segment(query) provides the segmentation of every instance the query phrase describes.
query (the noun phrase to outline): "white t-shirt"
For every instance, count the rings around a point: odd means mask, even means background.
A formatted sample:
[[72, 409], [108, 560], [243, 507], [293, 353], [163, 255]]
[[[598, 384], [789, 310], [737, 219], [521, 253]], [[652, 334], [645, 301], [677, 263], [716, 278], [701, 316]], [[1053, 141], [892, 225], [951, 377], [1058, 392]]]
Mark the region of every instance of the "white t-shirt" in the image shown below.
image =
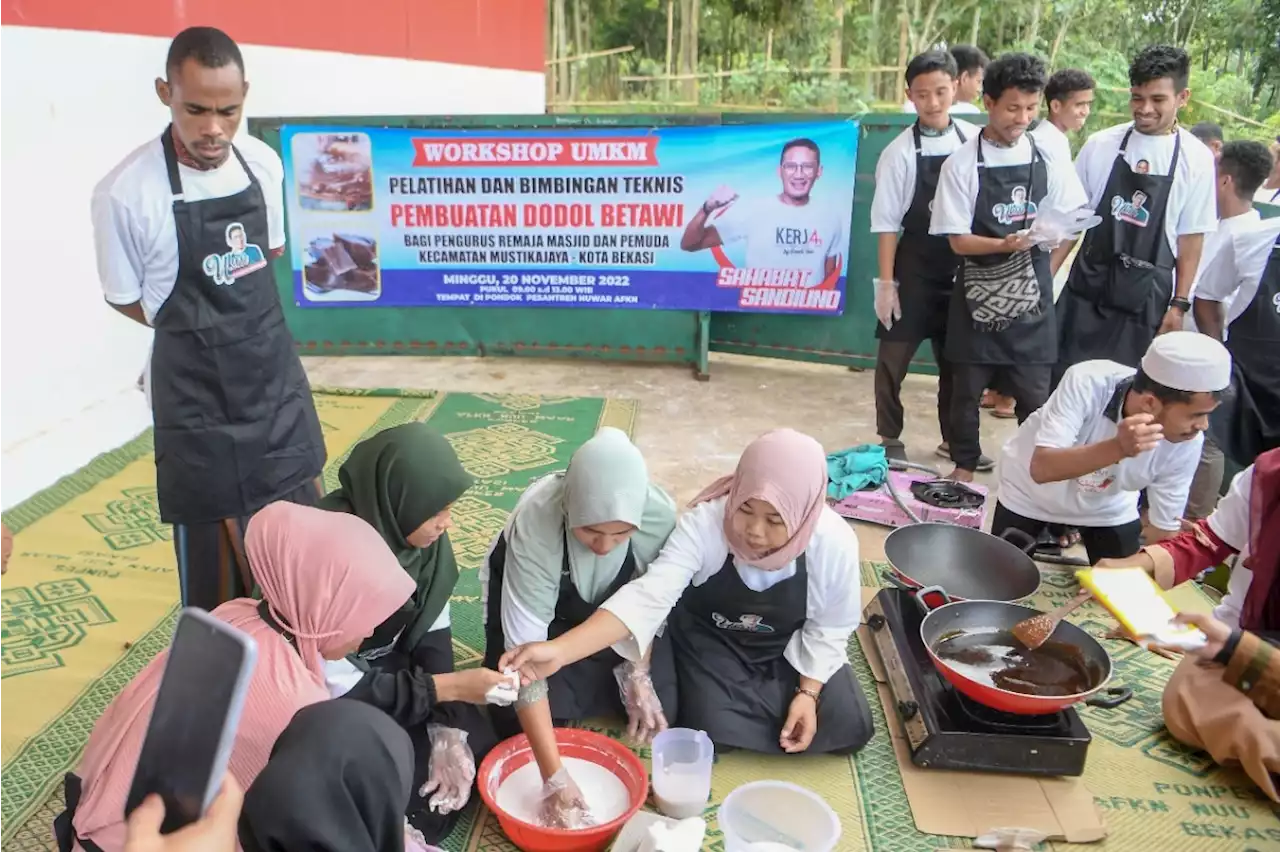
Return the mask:
[[[1217, 229], [1216, 190], [1216, 165], [1212, 151], [1187, 130], [1179, 128], [1178, 133], [1181, 143], [1177, 167], [1166, 208], [1165, 226], [1166, 238], [1175, 258], [1178, 250], [1177, 239], [1180, 235], [1207, 234]], [[1132, 125], [1124, 124], [1097, 132], [1088, 138], [1076, 159], [1075, 166], [1087, 194], [1089, 205], [1096, 210], [1109, 210], [1112, 201], [1102, 197], [1125, 134]], [[1151, 175], [1168, 175], [1175, 142], [1174, 134], [1150, 136], [1135, 132], [1130, 136], [1125, 158], [1130, 168], [1136, 170], [1140, 162], [1146, 161]]]
[[1226, 544], [1239, 553], [1239, 557], [1230, 573], [1227, 593], [1214, 611], [1214, 616], [1233, 628], [1238, 628], [1240, 616], [1252, 579], [1252, 573], [1245, 565], [1249, 555], [1249, 531], [1250, 505], [1254, 465], [1250, 466], [1234, 476], [1230, 489], [1207, 520], [1209, 528]]
[[1280, 218], [1263, 220], [1259, 218], [1236, 229], [1218, 246], [1211, 265], [1202, 261], [1201, 270], [1196, 296], [1201, 299], [1223, 303], [1225, 314], [1224, 338], [1229, 335], [1229, 327], [1255, 299], [1260, 281], [1274, 246], [1280, 237]]
[[[1189, 301], [1194, 299], [1201, 279], [1214, 264], [1216, 256], [1233, 233], [1261, 221], [1261, 215], [1257, 210], [1251, 209], [1244, 214], [1220, 219], [1218, 229], [1205, 238], [1200, 264], [1188, 295]], [[1184, 318], [1184, 330], [1198, 331], [1192, 311], [1187, 313]], [[1222, 300], [1230, 318], [1231, 295], [1227, 295]]]
[[[962, 114], [981, 114], [981, 108], [974, 104], [969, 102], [955, 102], [949, 109], [949, 113], [953, 115]], [[917, 110], [913, 102], [907, 100], [903, 106], [903, 112], [915, 114]]]
[[835, 212], [812, 199], [803, 206], [787, 204], [775, 195], [755, 202], [736, 201], [711, 222], [725, 245], [740, 241], [746, 241], [746, 267], [754, 269], [802, 269], [810, 272], [802, 286], [815, 287], [823, 283], [827, 258], [836, 258], [844, 255], [847, 242], [843, 236], [844, 224]]
[[[897, 233], [913, 201], [916, 184], [917, 168], [913, 128], [908, 127], [886, 146], [877, 163], [875, 174], [875, 188], [870, 215], [872, 233]], [[961, 145], [960, 133], [966, 141], [980, 133], [980, 128], [962, 120], [955, 120], [948, 132], [939, 136], [921, 135], [921, 154], [929, 157], [949, 155]]]
[[1037, 145], [1047, 158], [1062, 163], [1070, 164], [1072, 160], [1070, 142], [1067, 136], [1055, 125], [1048, 118], [1039, 121], [1035, 128], [1030, 131], [1035, 138]]
[[[99, 276], [106, 301], [118, 306], [140, 301], [147, 320], [151, 323], [173, 290], [179, 264], [176, 228], [172, 210], [174, 198], [170, 188], [161, 139], [157, 136], [131, 153], [96, 186], [92, 194], [91, 211]], [[243, 132], [234, 143], [261, 183], [268, 213], [269, 249], [280, 249], [285, 243], [283, 191], [283, 167], [278, 154], [263, 142]], [[191, 202], [228, 196], [247, 188], [250, 180], [234, 154], [219, 168], [203, 171], [178, 164], [185, 201]]]
[[1270, 189], [1263, 186], [1258, 189], [1255, 193], [1254, 198], [1255, 203], [1260, 203], [1280, 206], [1280, 188]]
[[[1013, 147], [1005, 148], [988, 143], [980, 133], [956, 150], [943, 165], [932, 214], [930, 232], [936, 235], [971, 235], [979, 186], [979, 170], [977, 164], [978, 144], [982, 145], [983, 158], [987, 166], [1030, 165], [1032, 154], [1031, 142], [1024, 133]], [[1067, 211], [1077, 209], [1087, 202], [1079, 181], [1069, 163], [1063, 164], [1044, 156], [1047, 175], [1047, 193], [1039, 203], [1040, 208]]]
[[1012, 512], [1031, 519], [1080, 527], [1115, 527], [1139, 519], [1138, 492], [1147, 489], [1148, 522], [1157, 529], [1177, 532], [1201, 452], [1203, 436], [1179, 443], [1161, 441], [1154, 449], [1074, 480], [1040, 484], [1031, 480], [1030, 463], [1036, 447], [1067, 449], [1110, 440], [1117, 434], [1117, 422], [1123, 418], [1123, 394], [1113, 408], [1117, 388], [1137, 371], [1109, 360], [1092, 360], [1071, 366], [1047, 402], [1024, 422], [1003, 447], [999, 471], [999, 502]]
[[[859, 554], [857, 536], [846, 521], [825, 505], [805, 553], [807, 577], [807, 621], [792, 637], [783, 655], [801, 675], [825, 682], [848, 662], [847, 643], [860, 622], [861, 606]], [[627, 584], [601, 606], [622, 620], [633, 638], [623, 646], [615, 645], [614, 650], [628, 659], [637, 660], [650, 643], [687, 586], [700, 586], [723, 569], [730, 550], [723, 529], [726, 497], [699, 505], [682, 516], [662, 551], [643, 576]], [[796, 574], [796, 562], [776, 571], [767, 571], [734, 562], [743, 584], [759, 593]]]

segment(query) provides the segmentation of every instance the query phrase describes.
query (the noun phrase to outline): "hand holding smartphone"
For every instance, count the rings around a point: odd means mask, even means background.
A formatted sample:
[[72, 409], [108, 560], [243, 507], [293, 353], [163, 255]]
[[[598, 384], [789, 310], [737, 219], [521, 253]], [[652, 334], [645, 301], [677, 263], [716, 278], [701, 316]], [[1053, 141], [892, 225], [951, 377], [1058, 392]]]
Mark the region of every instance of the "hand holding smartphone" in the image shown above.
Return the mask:
[[159, 833], [169, 835], [199, 820], [209, 808], [222, 785], [257, 656], [257, 647], [253, 638], [197, 608], [185, 608], [180, 615], [125, 807], [126, 819], [152, 794], [159, 795], [165, 806]]

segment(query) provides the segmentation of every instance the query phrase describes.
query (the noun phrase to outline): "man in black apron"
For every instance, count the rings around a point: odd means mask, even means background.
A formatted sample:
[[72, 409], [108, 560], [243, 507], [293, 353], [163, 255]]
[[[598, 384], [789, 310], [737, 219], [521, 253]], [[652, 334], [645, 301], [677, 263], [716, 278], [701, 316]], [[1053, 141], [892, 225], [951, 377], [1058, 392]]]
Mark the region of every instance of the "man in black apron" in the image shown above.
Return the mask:
[[947, 236], [962, 261], [950, 305], [947, 330], [947, 358], [956, 366], [950, 423], [951, 451], [957, 480], [971, 482], [980, 457], [979, 406], [983, 392], [999, 374], [1014, 397], [1020, 424], [1048, 398], [1051, 368], [1057, 357], [1050, 255], [1034, 246], [1020, 232], [1030, 228], [1041, 206], [1071, 211], [1083, 203], [1083, 193], [1069, 165], [1045, 160], [1027, 130], [1037, 111], [1047, 76], [1042, 60], [1026, 54], [1006, 54], [988, 66], [984, 84], [984, 101], [991, 119], [980, 135], [955, 152], [943, 166], [930, 233]]
[[[239, 127], [246, 87], [240, 50], [224, 32], [199, 26], [177, 35], [170, 48], [166, 80], [156, 80], [157, 92], [174, 119], [160, 139], [177, 243], [177, 262], [171, 291], [148, 321], [143, 300], [114, 306], [121, 312], [156, 329], [150, 371], [160, 520], [174, 525], [182, 604], [210, 609], [253, 588], [243, 556], [242, 532], [250, 515], [277, 499], [313, 504], [319, 496], [316, 480], [325, 462], [325, 449], [310, 389], [286, 323], [271, 265], [263, 247], [270, 247], [268, 207], [258, 175], [231, 141]], [[237, 178], [221, 170], [242, 170], [248, 185], [230, 195], [184, 194], [183, 171], [204, 189], [202, 172]]]
[[[558, 725], [598, 716], [627, 718], [613, 670], [625, 661], [609, 647], [559, 670], [547, 679], [546, 688], [552, 720]], [[583, 623], [607, 600], [635, 577], [636, 565], [632, 546], [629, 542], [627, 555], [618, 574], [596, 601], [585, 601], [579, 593], [570, 575], [569, 548], [566, 540], [555, 616], [548, 628], [548, 640], [556, 638]], [[499, 670], [499, 662], [507, 646], [502, 624], [502, 594], [507, 548], [505, 532], [497, 541], [489, 558], [489, 580], [485, 622], [486, 650], [483, 666]], [[668, 719], [673, 719], [676, 706], [676, 682], [669, 637], [663, 635], [654, 639], [649, 667], [654, 689]], [[500, 739], [522, 732], [515, 707], [490, 707], [490, 716]]]
[[[1155, 334], [1182, 328], [1191, 306], [1188, 299], [1200, 260], [1205, 233], [1215, 230], [1214, 155], [1200, 140], [1177, 126], [1178, 110], [1188, 102], [1189, 56], [1179, 48], [1157, 45], [1143, 50], [1130, 67], [1132, 123], [1111, 128], [1089, 138], [1076, 161], [1090, 199], [1103, 223], [1087, 232], [1057, 306], [1060, 352], [1054, 372], [1054, 385], [1069, 366], [1086, 360], [1107, 359], [1136, 368]], [[1066, 258], [1070, 245], [1059, 248], [1057, 258]]]
[[[758, 593], [743, 583], [731, 552], [721, 569], [700, 586], [688, 586], [667, 619], [680, 689], [677, 722], [681, 726], [705, 731], [718, 749], [737, 748], [768, 754], [783, 753], [779, 738], [792, 702], [802, 690], [799, 672], [783, 657], [792, 637], [807, 621], [808, 579], [805, 554], [797, 556], [795, 574]], [[817, 730], [804, 754], [853, 753], [866, 744], [873, 732], [869, 708], [848, 664], [836, 671], [817, 695]]]
[[[905, 448], [900, 438], [905, 421], [900, 388], [921, 341], [930, 340], [939, 371], [938, 414], [943, 443], [947, 444], [952, 382], [951, 368], [944, 355], [947, 307], [954, 284], [957, 260], [945, 238], [929, 235], [929, 220], [940, 169], [948, 154], [977, 131], [972, 125], [954, 122], [949, 115], [956, 74], [955, 60], [947, 51], [932, 51], [916, 56], [906, 68], [907, 93], [920, 118], [886, 148], [877, 165], [875, 197], [872, 208], [872, 231], [878, 235], [880, 250], [880, 277], [875, 281], [878, 349], [875, 379], [877, 430], [887, 457], [906, 460]], [[911, 195], [901, 198], [906, 163], [915, 167]]]
[[[1203, 276], [1200, 288], [1218, 295], [1218, 277], [1237, 284], [1233, 298], [1248, 300], [1227, 327], [1226, 345], [1233, 358], [1232, 392], [1210, 421], [1210, 434], [1228, 458], [1241, 467], [1248, 466], [1259, 454], [1280, 447], [1280, 219], [1271, 219], [1232, 234]], [[1223, 313], [1221, 302], [1213, 303], [1201, 298], [1197, 292], [1196, 316], [1201, 332], [1220, 338]], [[1256, 281], [1256, 290], [1249, 300], [1249, 287]], [[1238, 310], [1233, 300], [1232, 313]]]

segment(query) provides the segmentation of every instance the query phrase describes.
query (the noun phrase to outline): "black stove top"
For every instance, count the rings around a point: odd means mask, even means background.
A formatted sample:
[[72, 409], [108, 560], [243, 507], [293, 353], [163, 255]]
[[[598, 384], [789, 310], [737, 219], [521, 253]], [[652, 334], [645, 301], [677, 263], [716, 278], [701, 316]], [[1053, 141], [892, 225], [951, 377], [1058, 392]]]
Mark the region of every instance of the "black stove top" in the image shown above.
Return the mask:
[[1077, 776], [1083, 773], [1090, 735], [1074, 708], [1038, 717], [999, 712], [966, 698], [948, 684], [936, 670], [919, 633], [924, 613], [909, 593], [896, 589], [883, 589], [868, 606], [866, 621], [884, 666], [890, 689], [916, 765], [923, 767], [1054, 776]]

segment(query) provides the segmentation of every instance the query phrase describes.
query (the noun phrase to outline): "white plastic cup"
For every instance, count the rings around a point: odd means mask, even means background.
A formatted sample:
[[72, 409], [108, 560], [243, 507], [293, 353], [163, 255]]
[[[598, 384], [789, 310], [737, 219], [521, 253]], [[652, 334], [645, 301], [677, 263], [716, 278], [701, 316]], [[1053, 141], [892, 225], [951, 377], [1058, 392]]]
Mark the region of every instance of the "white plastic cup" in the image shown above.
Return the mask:
[[683, 819], [702, 815], [710, 796], [714, 746], [704, 731], [682, 728], [672, 728], [658, 734], [651, 743], [653, 787], [656, 804], [664, 815], [677, 819]]
[[840, 820], [832, 808], [816, 793], [794, 784], [773, 780], [763, 780], [743, 785], [733, 790], [719, 807], [717, 821], [724, 840], [726, 852], [753, 852], [760, 849], [793, 849], [797, 852], [833, 852], [842, 833]]

